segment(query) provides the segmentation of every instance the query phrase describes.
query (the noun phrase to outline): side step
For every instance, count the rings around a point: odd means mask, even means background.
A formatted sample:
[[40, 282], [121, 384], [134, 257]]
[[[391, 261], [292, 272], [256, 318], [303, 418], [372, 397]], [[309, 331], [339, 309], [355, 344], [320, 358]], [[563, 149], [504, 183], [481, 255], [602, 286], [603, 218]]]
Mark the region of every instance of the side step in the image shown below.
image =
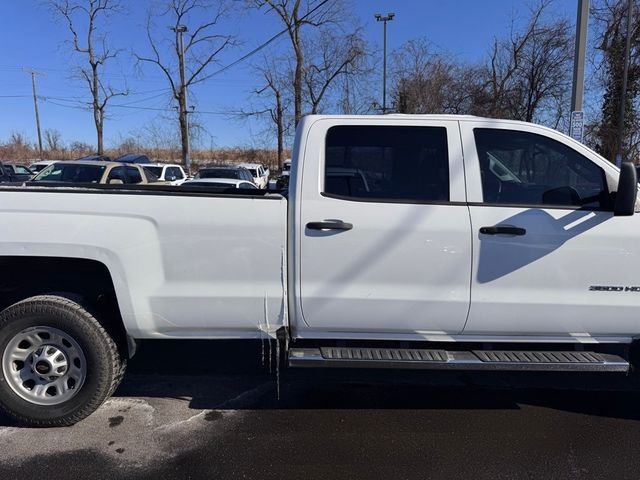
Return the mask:
[[289, 350], [288, 362], [290, 367], [376, 368], [478, 370], [570, 371], [611, 372], [627, 372], [630, 364], [623, 358], [616, 355], [582, 351], [508, 351], [490, 350], [456, 351], [420, 349], [368, 348], [346, 347], [322, 347], [320, 348], [293, 348]]

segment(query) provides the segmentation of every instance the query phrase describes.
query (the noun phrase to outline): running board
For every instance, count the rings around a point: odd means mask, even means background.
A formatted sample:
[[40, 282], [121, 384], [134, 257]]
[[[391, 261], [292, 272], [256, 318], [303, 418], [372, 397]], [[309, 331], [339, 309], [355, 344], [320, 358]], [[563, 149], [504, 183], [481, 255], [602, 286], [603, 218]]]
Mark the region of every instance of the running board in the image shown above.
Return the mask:
[[623, 358], [616, 355], [582, 351], [510, 351], [498, 350], [450, 351], [444, 350], [340, 347], [322, 347], [320, 348], [290, 348], [288, 358], [289, 367], [373, 368], [422, 369], [483, 370], [551, 371], [627, 372], [630, 364]]

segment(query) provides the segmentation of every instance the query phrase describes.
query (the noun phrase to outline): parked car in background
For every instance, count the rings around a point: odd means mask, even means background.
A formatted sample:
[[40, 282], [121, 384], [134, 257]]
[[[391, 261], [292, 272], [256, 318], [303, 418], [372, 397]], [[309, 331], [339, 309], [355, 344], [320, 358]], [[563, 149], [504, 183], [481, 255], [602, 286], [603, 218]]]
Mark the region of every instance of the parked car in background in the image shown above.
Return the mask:
[[11, 164], [0, 162], [0, 182], [5, 183], [24, 182], [25, 179], [21, 176], [17, 176], [13, 168], [11, 168]]
[[119, 157], [113, 160], [113, 161], [117, 162], [137, 164], [150, 164], [151, 162], [146, 155], [138, 154], [127, 154]]
[[95, 154], [97, 155], [90, 155], [78, 158], [77, 160], [84, 161], [99, 161], [110, 162], [111, 158], [105, 155], [99, 155]]
[[290, 177], [291, 165], [291, 159], [287, 159], [283, 161], [281, 170], [281, 174], [274, 179], [270, 180], [269, 184], [269, 188], [283, 191], [284, 190], [288, 190]]
[[146, 173], [143, 168], [138, 165], [126, 165], [116, 162], [84, 161], [64, 161], [53, 164], [41, 171], [29, 184], [56, 183], [104, 184], [145, 184], [157, 181], [157, 177], [150, 173]]
[[33, 163], [29, 165], [29, 169], [34, 173], [34, 175], [38, 173], [45, 168], [52, 164], [56, 162], [58, 160], [42, 160]]
[[267, 188], [268, 184], [269, 174], [269, 169], [265, 169], [264, 165], [252, 163], [239, 164], [239, 166], [245, 168], [249, 171], [252, 176], [253, 180], [257, 187], [262, 189]]
[[327, 167], [325, 177], [326, 184], [335, 194], [347, 196], [352, 196], [366, 193], [370, 191], [369, 184], [364, 174], [361, 169], [338, 167]]
[[142, 165], [146, 173], [151, 173], [157, 177], [158, 181], [170, 183], [172, 185], [180, 185], [186, 181], [188, 177], [181, 165], [174, 164], [151, 163], [153, 164], [146, 164]]
[[244, 180], [220, 178], [202, 178], [198, 179], [186, 180], [182, 185], [183, 187], [188, 188], [194, 187], [197, 188], [226, 188], [249, 189], [254, 190], [258, 188], [254, 183]]
[[29, 168], [24, 165], [9, 163], [0, 162], [2, 166], [3, 176], [3, 182], [23, 182], [28, 180], [32, 178], [34, 174]]
[[243, 180], [254, 183], [253, 175], [245, 168], [240, 166], [209, 166], [199, 170], [194, 177], [195, 179], [214, 178], [222, 178]]
[[282, 170], [282, 176], [288, 176], [290, 175], [291, 167], [291, 159], [287, 159], [283, 161]]

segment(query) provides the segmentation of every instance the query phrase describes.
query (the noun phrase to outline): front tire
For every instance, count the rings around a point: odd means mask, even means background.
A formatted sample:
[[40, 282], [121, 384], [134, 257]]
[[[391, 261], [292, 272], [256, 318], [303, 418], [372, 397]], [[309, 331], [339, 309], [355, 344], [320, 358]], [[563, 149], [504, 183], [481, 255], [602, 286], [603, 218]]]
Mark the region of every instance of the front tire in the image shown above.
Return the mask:
[[95, 317], [79, 304], [65, 297], [54, 295], [43, 295], [29, 298], [11, 306], [0, 313], [0, 410], [21, 425], [37, 427], [51, 427], [72, 425], [94, 412], [114, 391], [123, 376], [125, 365], [121, 358], [115, 342]]

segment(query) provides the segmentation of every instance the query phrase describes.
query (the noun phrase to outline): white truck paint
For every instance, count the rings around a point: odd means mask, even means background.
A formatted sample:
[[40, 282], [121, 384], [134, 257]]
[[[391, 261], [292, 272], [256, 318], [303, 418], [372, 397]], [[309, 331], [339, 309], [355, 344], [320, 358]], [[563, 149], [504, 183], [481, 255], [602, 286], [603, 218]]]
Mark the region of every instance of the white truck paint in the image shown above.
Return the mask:
[[[31, 255], [95, 259], [106, 264], [114, 279], [121, 313], [129, 334], [135, 338], [252, 338], [260, 335], [262, 323], [283, 327], [288, 316], [293, 337], [316, 338], [464, 340], [467, 335], [487, 341], [512, 340], [629, 342], [640, 333], [636, 310], [640, 305], [640, 295], [621, 295], [611, 292], [589, 292], [590, 285], [637, 285], [640, 244], [630, 239], [639, 228], [640, 217], [615, 217], [612, 212], [554, 208], [525, 208], [482, 205], [483, 195], [473, 129], [486, 127], [532, 132], [567, 145], [603, 169], [611, 190], [617, 185], [617, 168], [583, 145], [555, 131], [538, 125], [458, 116], [389, 116], [379, 117], [308, 116], [301, 121], [296, 138], [289, 201], [273, 195], [262, 198], [161, 195], [141, 195], [124, 189], [110, 194], [59, 190], [39, 192], [34, 186], [23, 192], [0, 190], [0, 256]], [[323, 196], [324, 143], [329, 127], [350, 125], [440, 127], [446, 129], [450, 176], [450, 202], [428, 203], [350, 201]], [[336, 234], [305, 230], [307, 222], [339, 218], [356, 225], [351, 231]], [[528, 229], [525, 237], [478, 235], [479, 226], [510, 223]]]

